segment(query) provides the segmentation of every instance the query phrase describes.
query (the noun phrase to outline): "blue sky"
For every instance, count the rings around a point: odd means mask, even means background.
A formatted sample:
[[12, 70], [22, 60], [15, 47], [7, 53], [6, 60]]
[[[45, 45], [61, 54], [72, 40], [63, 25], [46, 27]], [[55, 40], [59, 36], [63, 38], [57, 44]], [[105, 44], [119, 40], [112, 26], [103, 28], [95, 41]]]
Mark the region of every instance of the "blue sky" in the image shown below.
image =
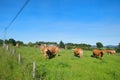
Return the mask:
[[[120, 44], [120, 0], [30, 0], [29, 4], [27, 5], [14, 22], [8, 29], [6, 38], [13, 38], [16, 40], [20, 40], [25, 42], [26, 43], [30, 42], [43, 41], [49, 41], [58, 42], [62, 40], [63, 42], [68, 43], [70, 42], [75, 43], [85, 43], [90, 44], [95, 46], [96, 42], [101, 42], [105, 45], [118, 45], [119, 42]], [[4, 29], [10, 22], [20, 9], [25, 1], [26, 0], [0, 0], [0, 38], [3, 39], [3, 35]]]

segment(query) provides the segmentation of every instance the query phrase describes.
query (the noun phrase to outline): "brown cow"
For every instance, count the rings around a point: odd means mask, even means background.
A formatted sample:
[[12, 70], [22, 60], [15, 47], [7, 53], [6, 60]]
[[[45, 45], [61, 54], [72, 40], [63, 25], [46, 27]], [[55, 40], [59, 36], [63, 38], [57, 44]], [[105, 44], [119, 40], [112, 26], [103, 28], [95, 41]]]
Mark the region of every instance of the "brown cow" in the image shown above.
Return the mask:
[[58, 56], [59, 50], [60, 49], [56, 46], [48, 46], [47, 49], [48, 49], [50, 53], [55, 54], [57, 56]]
[[83, 55], [83, 49], [79, 48], [75, 48], [74, 51], [74, 55], [76, 56], [80, 56], [81, 59]]
[[101, 56], [101, 60], [104, 54], [104, 51], [103, 50], [95, 49], [94, 48], [92, 57], [97, 57], [95, 58], [99, 57], [100, 58]]
[[117, 52], [114, 50], [106, 50], [106, 53], [111, 54], [115, 54]]
[[19, 47], [19, 43], [16, 43], [16, 47]]
[[54, 56], [58, 56], [59, 50], [60, 49], [56, 46], [52, 46], [42, 45], [40, 47], [41, 51], [44, 55], [44, 57], [48, 59], [53, 56], [56, 55]]

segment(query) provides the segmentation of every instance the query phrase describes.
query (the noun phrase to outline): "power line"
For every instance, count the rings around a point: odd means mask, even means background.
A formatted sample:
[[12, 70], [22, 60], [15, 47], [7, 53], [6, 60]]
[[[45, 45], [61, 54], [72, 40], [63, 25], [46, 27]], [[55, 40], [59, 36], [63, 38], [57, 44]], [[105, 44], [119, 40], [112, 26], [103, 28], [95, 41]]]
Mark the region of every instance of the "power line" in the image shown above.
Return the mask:
[[7, 30], [12, 24], [16, 19], [18, 16], [22, 11], [28, 3], [30, 0], [26, 0], [26, 1], [19, 11], [12, 20], [8, 25], [9, 26], [5, 27], [5, 30]]
[[8, 29], [13, 23], [22, 11], [28, 3], [30, 0], [26, 0], [26, 1], [23, 5], [15, 16], [8, 25], [8, 27], [7, 25], [4, 29], [4, 38], [3, 45], [5, 45], [5, 41], [6, 35]]

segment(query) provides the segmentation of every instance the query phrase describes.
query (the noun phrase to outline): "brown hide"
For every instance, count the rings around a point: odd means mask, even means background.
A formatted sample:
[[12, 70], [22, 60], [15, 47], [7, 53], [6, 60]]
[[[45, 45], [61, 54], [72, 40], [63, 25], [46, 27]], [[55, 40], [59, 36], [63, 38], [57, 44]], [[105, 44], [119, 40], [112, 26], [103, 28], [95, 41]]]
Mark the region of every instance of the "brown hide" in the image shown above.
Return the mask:
[[81, 59], [83, 55], [83, 49], [79, 48], [75, 48], [74, 51], [74, 55], [76, 56], [80, 56]]
[[48, 46], [47, 48], [50, 52], [51, 53], [56, 55], [57, 56], [58, 56], [59, 50], [60, 49], [56, 46]]
[[101, 57], [102, 58], [104, 54], [105, 53], [101, 50], [95, 49], [93, 51], [93, 57]]
[[41, 45], [40, 47], [41, 53], [44, 53], [44, 51], [46, 47], [46, 45]]
[[106, 53], [111, 54], [115, 54], [117, 52], [114, 50], [106, 50]]
[[51, 58], [49, 57], [53, 55], [58, 56], [59, 50], [60, 49], [56, 46], [51, 46], [42, 45], [40, 46], [41, 52], [45, 55], [43, 56], [47, 59]]

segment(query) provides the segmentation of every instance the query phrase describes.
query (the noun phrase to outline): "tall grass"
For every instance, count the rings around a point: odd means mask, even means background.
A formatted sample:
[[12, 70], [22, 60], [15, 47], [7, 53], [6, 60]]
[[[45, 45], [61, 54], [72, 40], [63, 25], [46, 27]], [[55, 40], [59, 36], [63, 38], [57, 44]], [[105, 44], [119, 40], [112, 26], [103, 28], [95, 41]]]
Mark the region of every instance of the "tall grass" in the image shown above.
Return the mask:
[[[49, 60], [45, 60], [43, 56], [43, 55], [38, 48], [26, 47], [19, 47], [18, 49], [17, 47], [16, 53], [14, 56], [10, 54], [5, 50], [1, 48], [0, 51], [0, 80], [33, 80], [32, 75], [32, 62], [35, 61], [36, 61], [36, 79], [41, 80], [81, 80], [79, 79], [86, 80], [119, 80], [120, 78], [120, 55], [119, 53], [115, 55], [109, 55], [105, 54], [102, 60], [90, 57], [92, 53], [91, 51], [84, 51], [84, 56], [80, 59], [79, 57], [75, 57], [72, 50], [61, 50], [60, 52], [60, 56], [58, 56]], [[22, 63], [20, 64], [18, 64], [16, 59], [17, 53], [20, 53], [22, 57]]]

